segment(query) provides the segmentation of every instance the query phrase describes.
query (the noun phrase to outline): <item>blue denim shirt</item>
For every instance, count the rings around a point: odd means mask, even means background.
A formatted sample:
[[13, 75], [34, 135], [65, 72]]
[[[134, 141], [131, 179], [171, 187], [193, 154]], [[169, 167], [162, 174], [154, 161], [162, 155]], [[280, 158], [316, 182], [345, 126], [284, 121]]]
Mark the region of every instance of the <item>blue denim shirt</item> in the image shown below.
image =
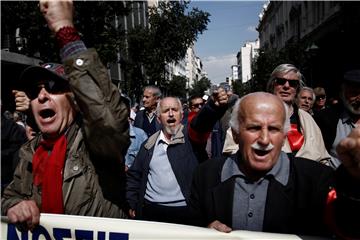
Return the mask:
[[140, 148], [142, 143], [148, 138], [147, 134], [141, 129], [133, 126], [130, 124], [129, 132], [131, 143], [127, 151], [125, 158], [125, 165], [129, 167], [133, 164], [135, 158]]

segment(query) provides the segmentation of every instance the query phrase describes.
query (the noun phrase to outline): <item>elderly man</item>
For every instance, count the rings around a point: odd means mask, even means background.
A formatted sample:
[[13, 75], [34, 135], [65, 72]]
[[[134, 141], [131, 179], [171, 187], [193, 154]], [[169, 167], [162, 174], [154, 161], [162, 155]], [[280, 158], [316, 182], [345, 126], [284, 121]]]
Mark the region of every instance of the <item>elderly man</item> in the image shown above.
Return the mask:
[[304, 85], [301, 72], [292, 64], [281, 64], [274, 69], [268, 82], [267, 88], [268, 92], [272, 93], [282, 99], [288, 108], [287, 114], [290, 119], [290, 128], [287, 133], [287, 137], [283, 149], [287, 153], [292, 153], [297, 157], [301, 157], [321, 162], [327, 165], [330, 157], [325, 148], [323, 139], [319, 128], [310, 114], [297, 107], [295, 100], [296, 95]]
[[145, 109], [138, 111], [135, 118], [134, 122], [134, 126], [142, 129], [147, 133], [148, 137], [155, 133], [156, 132], [161, 129], [161, 126], [159, 122], [157, 122], [156, 113], [156, 109], [157, 105], [161, 98], [161, 92], [159, 88], [155, 86], [147, 86], [144, 88], [143, 95], [143, 104]]
[[[281, 64], [274, 69], [268, 82], [267, 87], [267, 91], [279, 97], [286, 105], [288, 109], [287, 114], [291, 123], [289, 131], [287, 133], [287, 137], [282, 150], [287, 153], [293, 153], [296, 157], [300, 157], [313, 160], [318, 161], [327, 165], [330, 158], [330, 156], [326, 150], [320, 129], [310, 114], [301, 109], [299, 109], [295, 103], [295, 99], [296, 95], [304, 85], [301, 72], [292, 64]], [[231, 133], [229, 128], [224, 146], [223, 153], [234, 153], [238, 149], [237, 145], [232, 142]]]
[[[346, 232], [350, 237], [358, 236], [359, 221], [351, 221], [347, 213], [358, 217], [360, 189], [360, 128], [343, 144], [340, 151], [344, 154], [343, 160], [344, 166], [337, 171], [335, 175], [331, 168], [317, 162], [294, 157], [281, 151], [289, 126], [289, 120], [286, 116], [287, 111], [281, 99], [269, 93], [258, 92], [244, 96], [235, 105], [230, 123], [235, 142], [239, 145], [239, 151], [234, 155], [222, 158], [217, 161], [208, 161], [200, 165], [194, 172], [190, 200], [190, 204], [200, 225], [214, 228], [220, 231], [227, 232], [233, 230], [245, 230], [310, 235], [326, 235], [330, 234], [324, 223], [324, 214], [327, 213], [327, 220], [331, 223], [335, 223], [348, 228]], [[333, 198], [334, 193], [328, 193], [336, 185], [337, 199]], [[341, 213], [344, 219], [337, 219]], [[334, 205], [327, 206], [327, 201]]]
[[162, 130], [157, 132], [146, 141], [141, 148], [133, 164], [127, 172], [127, 199], [130, 207], [129, 214], [132, 218], [147, 220], [169, 222], [185, 224], [189, 223], [191, 218], [189, 214], [188, 202], [193, 171], [198, 163], [207, 159], [206, 153], [200, 150], [205, 150], [206, 138], [199, 142], [200, 137], [197, 135], [206, 135], [212, 128], [214, 124], [223, 114], [227, 108], [227, 95], [223, 89], [217, 95], [212, 97], [193, 120], [188, 125], [189, 129], [185, 128], [181, 123], [183, 112], [181, 103], [178, 98], [171, 97], [167, 97], [161, 100], [157, 109], [157, 116], [162, 125]]
[[336, 150], [336, 147], [340, 141], [344, 138], [358, 125], [360, 125], [360, 69], [355, 69], [344, 73], [343, 80], [341, 87], [341, 93], [340, 95], [342, 102], [331, 106], [317, 113], [314, 117], [322, 132], [324, 139], [325, 145], [331, 156], [330, 167], [337, 168], [340, 164]]
[[312, 88], [308, 87], [303, 87], [299, 92], [297, 95], [296, 100], [297, 107], [307, 112], [312, 115], [313, 114], [312, 109], [315, 99], [315, 94]]
[[2, 214], [8, 216], [10, 223], [23, 223], [27, 228], [32, 229], [39, 223], [40, 212], [45, 213], [67, 214], [106, 217], [127, 217], [121, 209], [124, 202], [124, 192], [122, 188], [124, 181], [124, 171], [123, 156], [129, 144], [129, 136], [128, 111], [120, 96], [118, 89], [111, 83], [107, 70], [101, 63], [97, 54], [94, 50], [87, 50], [75, 29], [72, 20], [73, 5], [71, 1], [40, 1], [40, 8], [46, 19], [49, 27], [56, 34], [56, 38], [62, 48], [61, 55], [66, 67], [53, 63], [30, 67], [23, 72], [21, 79], [26, 94], [30, 99], [31, 109], [41, 134], [25, 144], [20, 150], [20, 162], [14, 174], [14, 179], [5, 190], [2, 200]]

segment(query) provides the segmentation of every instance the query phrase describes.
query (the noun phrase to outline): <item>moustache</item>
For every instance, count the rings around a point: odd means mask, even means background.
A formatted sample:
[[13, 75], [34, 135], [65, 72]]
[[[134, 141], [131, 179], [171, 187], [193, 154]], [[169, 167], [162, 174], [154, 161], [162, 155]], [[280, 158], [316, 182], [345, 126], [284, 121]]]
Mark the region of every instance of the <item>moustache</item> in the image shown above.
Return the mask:
[[271, 151], [274, 147], [274, 145], [270, 143], [266, 146], [263, 146], [261, 145], [257, 142], [256, 142], [252, 144], [251, 147], [251, 148], [255, 150], [266, 151]]

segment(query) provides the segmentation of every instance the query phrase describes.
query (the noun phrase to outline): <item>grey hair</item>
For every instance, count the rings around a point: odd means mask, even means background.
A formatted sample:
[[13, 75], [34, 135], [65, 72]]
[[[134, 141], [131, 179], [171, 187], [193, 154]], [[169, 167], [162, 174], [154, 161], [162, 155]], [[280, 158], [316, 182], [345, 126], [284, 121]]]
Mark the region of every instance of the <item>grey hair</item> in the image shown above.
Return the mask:
[[280, 74], [287, 74], [288, 72], [292, 72], [296, 73], [300, 83], [298, 90], [297, 88], [297, 93], [305, 86], [304, 77], [298, 68], [297, 68], [292, 64], [280, 64], [275, 68], [271, 74], [269, 81], [267, 82], [267, 86], [266, 88], [268, 93], [274, 93], [274, 83], [277, 75]]
[[304, 87], [303, 86], [299, 92], [297, 97], [299, 97], [300, 92], [303, 91], [307, 91], [311, 93], [313, 98], [312, 104], [314, 104], [316, 100], [316, 96], [314, 92], [313, 88], [305, 86]]
[[[180, 111], [181, 115], [183, 113], [183, 109], [181, 101], [178, 97], [173, 97], [169, 96], [165, 98], [172, 98], [175, 99], [178, 103], [180, 107]], [[161, 112], [161, 104], [162, 100], [166, 99], [164, 98], [165, 99], [160, 100], [157, 104], [156, 113], [157, 116], [160, 116]]]
[[159, 87], [153, 85], [149, 85], [149, 86], [144, 87], [144, 91], [147, 90], [152, 90], [153, 94], [153, 96], [155, 96], [159, 98], [163, 97], [162, 96], [162, 94], [160, 88], [157, 88]]
[[[240, 125], [239, 118], [241, 102], [248, 96], [256, 94], [265, 93], [263, 92], [255, 92], [246, 95], [237, 100], [233, 108], [233, 109], [229, 123], [231, 128], [237, 133], [239, 133], [239, 127]], [[285, 114], [284, 119], [283, 128], [283, 132], [286, 134], [290, 129], [290, 118], [287, 104], [280, 99], [284, 108], [283, 109]]]

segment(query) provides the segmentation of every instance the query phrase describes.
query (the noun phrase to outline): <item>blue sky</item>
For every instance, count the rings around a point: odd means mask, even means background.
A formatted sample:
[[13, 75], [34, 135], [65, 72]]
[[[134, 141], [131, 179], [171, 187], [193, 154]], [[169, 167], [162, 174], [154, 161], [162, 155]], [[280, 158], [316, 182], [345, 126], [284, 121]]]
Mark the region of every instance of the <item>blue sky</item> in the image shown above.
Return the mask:
[[226, 77], [230, 76], [231, 72], [231, 65], [236, 64], [236, 55], [245, 42], [250, 41], [254, 41], [258, 36], [258, 32], [255, 30], [259, 22], [259, 15], [263, 6], [266, 1], [208, 1], [192, 0], [189, 7], [196, 7], [201, 10], [211, 13], [210, 22], [207, 27], [208, 29], [201, 36], [200, 34], [197, 41], [195, 44], [195, 52], [197, 56], [201, 58], [204, 70], [208, 73], [208, 77], [214, 85], [225, 81]]

